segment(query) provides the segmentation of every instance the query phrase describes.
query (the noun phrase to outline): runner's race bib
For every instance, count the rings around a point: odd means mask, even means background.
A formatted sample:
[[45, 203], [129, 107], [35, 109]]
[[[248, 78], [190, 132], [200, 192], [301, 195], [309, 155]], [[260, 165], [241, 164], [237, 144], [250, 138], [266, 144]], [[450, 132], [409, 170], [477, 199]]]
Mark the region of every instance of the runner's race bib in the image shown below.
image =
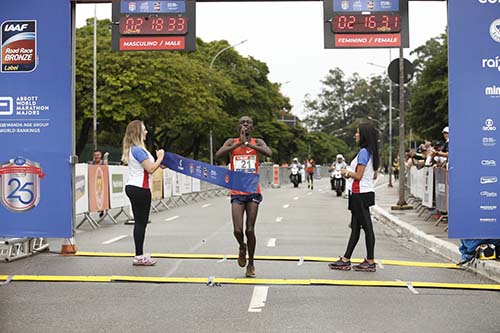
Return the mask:
[[233, 161], [234, 171], [240, 172], [251, 173], [255, 173], [256, 171], [256, 160], [257, 156], [253, 155], [238, 155], [233, 157]]

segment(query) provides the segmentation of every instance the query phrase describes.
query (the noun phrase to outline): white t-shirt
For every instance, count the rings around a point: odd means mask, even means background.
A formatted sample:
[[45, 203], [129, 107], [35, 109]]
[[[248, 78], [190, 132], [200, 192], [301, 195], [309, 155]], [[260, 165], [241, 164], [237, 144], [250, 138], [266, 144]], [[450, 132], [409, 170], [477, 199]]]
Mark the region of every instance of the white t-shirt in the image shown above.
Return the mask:
[[150, 189], [151, 180], [152, 176], [143, 168], [141, 164], [144, 160], [149, 159], [154, 164], [154, 159], [152, 155], [145, 149], [141, 147], [135, 146], [130, 147], [128, 167], [129, 173], [129, 179], [126, 185], [131, 185], [146, 189]]
[[365, 167], [364, 173], [362, 179], [358, 181], [353, 179], [354, 178], [349, 178], [347, 184], [347, 189], [353, 193], [366, 193], [375, 191], [373, 177], [374, 179], [374, 172], [372, 160], [371, 155], [366, 148], [362, 148], [353, 160], [348, 168], [349, 171], [354, 173], [357, 171], [358, 165], [364, 165]]

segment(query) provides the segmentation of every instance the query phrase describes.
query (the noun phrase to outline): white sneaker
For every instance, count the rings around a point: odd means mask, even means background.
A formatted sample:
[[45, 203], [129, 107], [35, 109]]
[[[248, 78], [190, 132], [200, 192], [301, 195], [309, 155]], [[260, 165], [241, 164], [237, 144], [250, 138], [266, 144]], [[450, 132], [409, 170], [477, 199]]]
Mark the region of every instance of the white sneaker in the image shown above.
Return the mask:
[[152, 258], [151, 259], [149, 255], [143, 255], [139, 256], [135, 256], [133, 259], [133, 265], [136, 266], [152, 266], [156, 264], [157, 262], [157, 260]]

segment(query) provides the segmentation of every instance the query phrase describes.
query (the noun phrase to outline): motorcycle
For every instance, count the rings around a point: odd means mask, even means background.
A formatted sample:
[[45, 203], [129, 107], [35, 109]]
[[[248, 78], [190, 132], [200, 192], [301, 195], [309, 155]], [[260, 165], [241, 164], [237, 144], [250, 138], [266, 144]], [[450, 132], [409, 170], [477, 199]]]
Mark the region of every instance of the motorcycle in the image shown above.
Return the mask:
[[341, 174], [340, 170], [333, 170], [330, 174], [330, 176], [331, 190], [335, 190], [337, 195], [337, 196], [341, 196], [345, 189], [345, 181]]
[[300, 176], [300, 172], [298, 167], [294, 165], [294, 166], [291, 167], [290, 172], [291, 170], [290, 178], [291, 182], [294, 186], [296, 189], [301, 181]]

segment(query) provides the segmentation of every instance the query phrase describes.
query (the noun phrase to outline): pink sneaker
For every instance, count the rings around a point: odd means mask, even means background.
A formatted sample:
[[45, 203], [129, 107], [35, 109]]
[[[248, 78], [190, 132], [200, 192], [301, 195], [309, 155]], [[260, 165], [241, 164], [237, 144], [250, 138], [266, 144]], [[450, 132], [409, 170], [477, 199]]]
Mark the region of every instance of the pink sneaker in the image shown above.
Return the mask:
[[140, 256], [135, 256], [133, 259], [133, 265], [136, 266], [152, 266], [156, 264], [157, 262], [157, 260], [152, 258], [148, 255], [142, 255]]

